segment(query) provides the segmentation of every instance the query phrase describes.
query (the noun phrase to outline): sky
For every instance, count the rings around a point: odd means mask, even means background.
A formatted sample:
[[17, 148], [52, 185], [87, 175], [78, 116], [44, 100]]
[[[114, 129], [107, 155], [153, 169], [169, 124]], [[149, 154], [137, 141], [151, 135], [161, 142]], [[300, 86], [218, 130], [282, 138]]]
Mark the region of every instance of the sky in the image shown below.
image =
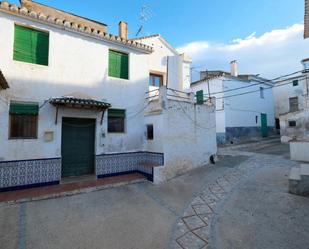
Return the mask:
[[[102, 22], [108, 25], [109, 33], [118, 34], [118, 23], [121, 19], [129, 24], [129, 36], [134, 38], [140, 26], [140, 15], [142, 6], [146, 6], [146, 11], [147, 20], [144, 24], [144, 32], [140, 35], [148, 35], [160, 33], [169, 43], [180, 51], [188, 53], [193, 59], [194, 74], [199, 70], [229, 70], [229, 61], [236, 59], [239, 64], [239, 72], [257, 74], [266, 77], [274, 77], [301, 69], [300, 59], [309, 58], [309, 39], [303, 40], [304, 0], [189, 0], [134, 0], [106, 1], [94, 0], [90, 1], [58, 0], [42, 0], [38, 2], [82, 16]], [[18, 0], [11, 0], [10, 3], [18, 3]]]

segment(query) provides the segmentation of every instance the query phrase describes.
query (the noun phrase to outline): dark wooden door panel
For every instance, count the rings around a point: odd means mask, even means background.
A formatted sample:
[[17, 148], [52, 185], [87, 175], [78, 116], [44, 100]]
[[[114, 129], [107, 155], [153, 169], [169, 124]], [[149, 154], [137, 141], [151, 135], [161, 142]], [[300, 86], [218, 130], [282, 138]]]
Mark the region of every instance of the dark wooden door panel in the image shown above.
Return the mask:
[[94, 160], [95, 128], [95, 120], [93, 119], [67, 118], [63, 118], [62, 123], [62, 149], [61, 147], [62, 155], [62, 177], [72, 176], [76, 176], [94, 173]]

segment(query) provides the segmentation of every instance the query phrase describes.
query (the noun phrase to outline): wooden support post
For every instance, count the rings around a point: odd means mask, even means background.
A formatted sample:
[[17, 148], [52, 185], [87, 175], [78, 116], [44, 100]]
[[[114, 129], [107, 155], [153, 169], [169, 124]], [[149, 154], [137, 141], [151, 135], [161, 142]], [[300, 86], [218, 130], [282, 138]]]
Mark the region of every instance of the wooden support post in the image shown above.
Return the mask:
[[56, 114], [55, 121], [55, 125], [57, 125], [58, 117], [58, 109], [59, 107], [57, 105], [56, 110]]
[[102, 126], [105, 112], [107, 110], [103, 110], [102, 114], [101, 119], [100, 125]]

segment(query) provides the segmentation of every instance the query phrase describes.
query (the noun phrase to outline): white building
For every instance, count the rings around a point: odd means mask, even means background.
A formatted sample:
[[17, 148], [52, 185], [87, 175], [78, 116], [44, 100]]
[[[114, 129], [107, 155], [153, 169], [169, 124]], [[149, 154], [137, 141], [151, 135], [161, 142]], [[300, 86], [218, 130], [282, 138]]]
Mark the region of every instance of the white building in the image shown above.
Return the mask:
[[195, 82], [191, 83], [191, 87], [195, 92], [203, 90], [204, 99], [209, 97], [208, 86], [211, 98], [216, 98], [216, 125], [217, 139], [218, 143], [228, 143], [233, 142], [239, 139], [247, 139], [251, 137], [255, 137], [266, 136], [273, 131], [275, 119], [274, 114], [274, 108], [272, 88], [273, 84], [270, 81], [255, 75], [238, 75], [237, 68], [237, 61], [231, 62], [231, 72], [217, 71], [207, 71], [201, 72], [201, 79]]
[[[161, 35], [157, 34], [157, 35], [148, 36], [139, 38], [131, 39], [131, 40], [139, 42], [143, 44], [150, 46], [154, 49], [154, 53], [151, 53], [148, 57], [148, 61], [150, 69], [150, 76], [153, 77], [153, 86], [150, 85], [150, 90], [153, 90], [160, 86], [165, 85], [172, 89], [181, 89], [189, 91], [190, 89], [190, 81], [191, 79], [190, 68], [192, 61], [189, 57], [184, 54], [179, 54]], [[167, 73], [167, 68], [170, 73]]]
[[309, 139], [309, 129], [308, 125], [309, 121], [309, 100], [308, 96], [309, 92], [309, 77], [308, 68], [309, 59], [304, 59], [302, 62], [304, 66], [304, 71], [289, 77], [283, 78], [277, 80], [274, 88], [275, 106], [275, 110], [277, 122], [280, 120], [280, 125], [279, 127], [282, 138], [282, 142], [287, 142], [293, 139], [300, 140]]
[[[51, 8], [28, 0], [23, 0], [21, 8], [2, 1], [0, 5], [0, 35], [5, 39], [0, 39], [0, 68], [3, 74], [0, 78], [0, 191], [9, 189], [48, 184], [58, 184], [63, 177], [79, 175], [93, 174], [100, 177], [139, 171], [152, 179], [155, 178], [153, 166], [160, 166], [160, 180], [165, 179], [185, 171], [182, 166], [178, 168], [168, 164], [179, 155], [163, 149], [163, 145], [152, 149], [148, 146], [150, 133], [147, 117], [151, 103], [156, 97], [149, 98], [149, 92], [154, 84], [157, 95], [168, 104], [170, 96], [160, 94], [166, 89], [166, 84], [180, 91], [188, 87], [190, 60], [184, 55], [180, 55], [159, 36], [154, 37], [150, 45], [128, 39], [128, 28], [126, 23], [119, 22], [119, 36], [108, 34], [106, 25]], [[211, 155], [216, 153], [215, 139], [211, 136], [205, 138], [209, 143], [209, 150], [203, 152], [203, 160], [191, 161], [193, 168], [208, 162]], [[197, 119], [202, 111], [203, 122], [212, 123], [213, 106], [203, 105], [193, 118]], [[151, 143], [161, 144], [159, 137], [161, 130], [153, 126]], [[189, 131], [193, 134], [195, 119], [188, 122]], [[195, 106], [193, 97], [186, 107]], [[167, 115], [156, 115], [161, 119]], [[195, 141], [191, 141], [195, 145], [199, 144]], [[159, 93], [158, 86], [162, 86]]]

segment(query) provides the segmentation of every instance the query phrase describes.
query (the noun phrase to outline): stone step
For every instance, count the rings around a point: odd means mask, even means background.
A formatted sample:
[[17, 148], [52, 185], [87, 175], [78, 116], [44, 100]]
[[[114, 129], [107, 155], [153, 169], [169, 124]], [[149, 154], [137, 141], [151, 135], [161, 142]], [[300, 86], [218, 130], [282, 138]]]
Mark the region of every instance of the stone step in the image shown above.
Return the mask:
[[305, 177], [309, 177], [309, 164], [301, 164], [300, 169], [300, 174], [302, 178]]
[[290, 152], [291, 160], [301, 162], [309, 163], [309, 152], [308, 154], [309, 148], [309, 141], [292, 141], [294, 142], [290, 142]]
[[293, 167], [290, 172], [289, 179], [289, 192], [293, 194], [305, 196], [309, 196], [309, 164], [301, 164], [301, 166], [299, 167]]
[[289, 179], [290, 180], [296, 181], [300, 181], [301, 179], [300, 170], [301, 169], [297, 167], [293, 167], [290, 172]]
[[300, 195], [301, 193], [301, 181], [300, 168], [296, 167], [293, 167], [290, 172], [289, 179], [289, 192], [292, 194]]

